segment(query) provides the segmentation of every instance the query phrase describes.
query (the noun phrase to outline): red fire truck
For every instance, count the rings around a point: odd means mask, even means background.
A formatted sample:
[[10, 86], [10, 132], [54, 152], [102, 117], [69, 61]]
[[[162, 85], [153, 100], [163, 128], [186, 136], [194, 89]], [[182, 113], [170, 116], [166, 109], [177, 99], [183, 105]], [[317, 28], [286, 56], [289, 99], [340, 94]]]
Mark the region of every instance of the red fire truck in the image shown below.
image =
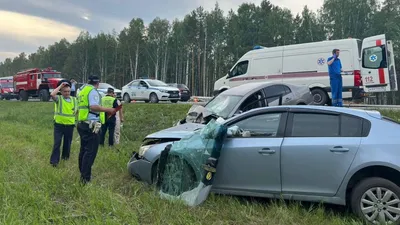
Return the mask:
[[13, 99], [14, 98], [18, 99], [19, 96], [14, 93], [13, 84], [13, 77], [11, 76], [7, 77], [0, 77], [0, 100], [6, 99], [7, 100]]
[[39, 97], [40, 101], [50, 101], [50, 93], [56, 88], [59, 81], [63, 79], [61, 76], [61, 72], [58, 72], [50, 67], [45, 69], [34, 68], [19, 72], [13, 76], [14, 88], [14, 93], [18, 94], [21, 101], [27, 101], [31, 97]]

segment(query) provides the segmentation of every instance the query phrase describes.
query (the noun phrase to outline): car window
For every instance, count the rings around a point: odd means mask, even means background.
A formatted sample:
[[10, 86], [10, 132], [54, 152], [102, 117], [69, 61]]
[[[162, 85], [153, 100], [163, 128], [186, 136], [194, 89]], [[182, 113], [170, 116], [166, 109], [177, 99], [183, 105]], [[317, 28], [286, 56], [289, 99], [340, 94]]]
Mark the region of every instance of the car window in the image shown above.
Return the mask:
[[340, 121], [338, 115], [334, 115], [313, 113], [294, 113], [293, 118], [291, 134], [292, 137], [339, 137], [339, 127]]
[[147, 86], [146, 82], [142, 81], [140, 81], [139, 86], [143, 87], [147, 87]]
[[279, 129], [280, 120], [282, 114], [280, 113], [268, 113], [247, 118], [236, 123], [229, 127], [231, 127], [236, 126], [243, 131], [242, 135], [236, 137], [276, 137]]
[[240, 62], [232, 69], [231, 73], [231, 77], [239, 76], [247, 73], [248, 66], [249, 62], [248, 60]]
[[267, 106], [266, 105], [265, 99], [261, 91], [258, 91], [248, 97], [247, 98], [241, 105], [239, 108], [242, 112], [248, 111], [252, 109], [263, 107]]
[[372, 69], [387, 68], [387, 64], [386, 55], [385, 45], [381, 45], [383, 46], [376, 46], [364, 49], [363, 51], [362, 62], [362, 67]]
[[134, 81], [130, 83], [129, 86], [138, 86], [139, 82], [138, 81]]
[[266, 97], [268, 102], [272, 102], [279, 99], [279, 95], [283, 95], [282, 96], [286, 94], [286, 91], [283, 85], [274, 85], [264, 88], [265, 94], [266, 92]]
[[361, 137], [362, 135], [362, 119], [355, 117], [343, 115], [341, 117], [341, 126], [340, 135], [343, 137]]
[[284, 89], [286, 94], [287, 94], [291, 93], [291, 89], [287, 86], [286, 85], [282, 85]]

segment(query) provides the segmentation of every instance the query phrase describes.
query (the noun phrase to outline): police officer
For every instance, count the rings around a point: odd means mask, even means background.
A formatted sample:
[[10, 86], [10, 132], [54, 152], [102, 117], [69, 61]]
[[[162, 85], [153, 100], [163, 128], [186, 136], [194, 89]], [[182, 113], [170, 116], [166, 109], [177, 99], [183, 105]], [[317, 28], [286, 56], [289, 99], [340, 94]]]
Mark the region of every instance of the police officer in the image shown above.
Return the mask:
[[[50, 159], [50, 164], [55, 167], [58, 165], [60, 158], [60, 148], [63, 137], [64, 137], [63, 144], [62, 157], [61, 155], [62, 160], [68, 160], [70, 155], [70, 151], [73, 135], [73, 130], [75, 126], [76, 118], [76, 113], [78, 109], [77, 105], [77, 101], [75, 97], [70, 96], [70, 84], [65, 81], [60, 81], [57, 88], [53, 90], [50, 95], [55, 103], [54, 114], [54, 144], [52, 153]], [[60, 92], [58, 91], [62, 92], [60, 96], [56, 95]]]
[[[109, 137], [108, 142], [109, 146], [113, 146], [114, 144], [114, 137], [116, 122], [116, 118], [115, 114], [110, 117], [111, 118], [106, 119], [105, 124], [102, 125], [101, 137], [100, 141], [100, 145], [104, 146], [105, 138], [106, 133], [108, 128], [109, 133]], [[102, 106], [106, 107], [107, 108], [117, 108], [118, 106], [117, 100], [114, 96], [114, 89], [112, 88], [108, 88], [107, 93], [102, 99]]]
[[332, 98], [332, 106], [342, 107], [343, 106], [342, 99], [342, 74], [341, 76], [342, 69], [342, 65], [340, 60], [339, 57], [340, 50], [335, 48], [332, 52], [332, 56], [328, 58], [327, 62], [330, 79], [331, 90]]
[[105, 113], [112, 113], [116, 110], [113, 108], [106, 108], [101, 105], [101, 95], [97, 90], [100, 80], [97, 76], [91, 75], [88, 82], [81, 90], [78, 95], [78, 103], [79, 109], [77, 130], [78, 130], [81, 140], [81, 144], [79, 156], [79, 167], [81, 175], [81, 182], [85, 184], [91, 180], [91, 169], [98, 151], [101, 125], [105, 123]]

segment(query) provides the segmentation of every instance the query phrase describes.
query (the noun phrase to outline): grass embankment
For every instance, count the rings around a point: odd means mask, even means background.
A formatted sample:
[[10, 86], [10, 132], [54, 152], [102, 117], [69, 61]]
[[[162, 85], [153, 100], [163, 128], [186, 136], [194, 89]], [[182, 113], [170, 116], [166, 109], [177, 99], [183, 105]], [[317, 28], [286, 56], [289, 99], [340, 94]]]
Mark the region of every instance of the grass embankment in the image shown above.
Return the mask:
[[[182, 118], [190, 106], [173, 104], [130, 104], [125, 107], [125, 122], [122, 131], [120, 153], [107, 148], [100, 148], [93, 169], [93, 179], [91, 184], [86, 186], [79, 185], [79, 172], [77, 163], [79, 148], [79, 136], [75, 130], [70, 160], [61, 164], [57, 169], [48, 165], [53, 143], [52, 103], [28, 102], [11, 102], [1, 101], [0, 106], [0, 206], [0, 224], [176, 224], [258, 224], [285, 225], [289, 224], [304, 225], [322, 225], [357, 224], [349, 215], [337, 211], [308, 204], [302, 206], [298, 203], [289, 203], [261, 200], [251, 200], [246, 198], [211, 195], [201, 207], [190, 208], [180, 203], [175, 203], [160, 199], [152, 188], [135, 180], [127, 173], [126, 166], [132, 150], [137, 150], [143, 137], [152, 132], [172, 126], [177, 120]], [[391, 113], [391, 117], [400, 118], [400, 115]]]

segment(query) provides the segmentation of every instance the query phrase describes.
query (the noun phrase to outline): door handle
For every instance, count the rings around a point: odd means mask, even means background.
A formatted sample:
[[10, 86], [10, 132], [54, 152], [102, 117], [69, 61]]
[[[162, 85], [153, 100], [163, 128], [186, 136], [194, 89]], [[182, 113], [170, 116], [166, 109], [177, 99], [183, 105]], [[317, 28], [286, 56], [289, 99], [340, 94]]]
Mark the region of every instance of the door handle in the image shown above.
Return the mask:
[[258, 151], [260, 155], [261, 154], [263, 155], [270, 154], [274, 154], [275, 152], [275, 150], [272, 150], [268, 148], [263, 148], [263, 149]]
[[331, 152], [347, 152], [350, 150], [348, 148], [344, 148], [341, 146], [336, 146], [330, 149]]
[[286, 100], [291, 100], [291, 98], [287, 97]]

